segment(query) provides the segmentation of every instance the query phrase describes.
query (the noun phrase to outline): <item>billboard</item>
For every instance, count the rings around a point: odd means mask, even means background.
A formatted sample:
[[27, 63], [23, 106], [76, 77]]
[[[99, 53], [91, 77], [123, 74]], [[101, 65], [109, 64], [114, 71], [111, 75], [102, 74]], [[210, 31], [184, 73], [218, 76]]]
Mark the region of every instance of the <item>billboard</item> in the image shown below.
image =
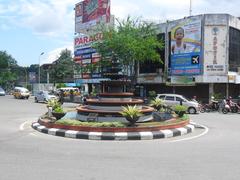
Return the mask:
[[37, 80], [36, 76], [36, 72], [29, 72], [29, 83], [35, 83], [37, 82], [36, 78]]
[[110, 21], [111, 16], [110, 15], [110, 0], [85, 0], [81, 2], [76, 4], [75, 7], [75, 32], [80, 32], [93, 27], [97, 25], [100, 22], [105, 23], [109, 23]]
[[209, 25], [204, 27], [204, 74], [207, 75], [211, 75], [215, 76], [218, 75], [225, 75], [227, 74], [227, 70], [226, 66], [227, 62], [227, 38], [228, 36], [227, 27], [222, 25], [220, 26]]
[[174, 23], [174, 25], [170, 26], [169, 32], [170, 31], [171, 32], [170, 43], [171, 47], [170, 48], [171, 55], [170, 56], [170, 71], [171, 75], [177, 75], [183, 76], [194, 75], [198, 75], [202, 73], [201, 71], [202, 67], [201, 56], [201, 18], [199, 17], [190, 17], [192, 18], [184, 19], [182, 20]]

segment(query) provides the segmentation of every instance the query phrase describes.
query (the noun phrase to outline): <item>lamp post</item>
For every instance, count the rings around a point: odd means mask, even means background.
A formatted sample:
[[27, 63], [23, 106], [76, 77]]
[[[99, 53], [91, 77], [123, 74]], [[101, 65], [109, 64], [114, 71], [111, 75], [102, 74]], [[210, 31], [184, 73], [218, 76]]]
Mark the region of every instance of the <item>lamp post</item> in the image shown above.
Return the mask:
[[40, 71], [40, 58], [44, 53], [43, 51], [39, 56], [39, 67], [38, 72], [39, 70], [38, 75], [38, 82], [39, 84], [38, 89], [40, 92], [40, 74], [41, 76]]
[[190, 4], [189, 15], [192, 16], [192, 0], [190, 0]]

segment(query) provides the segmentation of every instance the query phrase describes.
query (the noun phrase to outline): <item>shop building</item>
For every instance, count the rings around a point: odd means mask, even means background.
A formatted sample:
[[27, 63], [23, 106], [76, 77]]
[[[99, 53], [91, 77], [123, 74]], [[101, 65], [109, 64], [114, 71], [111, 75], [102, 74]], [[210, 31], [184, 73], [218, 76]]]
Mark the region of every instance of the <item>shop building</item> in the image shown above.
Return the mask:
[[208, 101], [212, 95], [236, 97], [240, 95], [240, 19], [227, 14], [204, 14], [202, 15], [192, 16], [177, 20], [171, 21], [157, 25], [157, 29], [159, 32], [158, 36], [165, 44], [165, 48], [158, 53], [160, 53], [163, 64], [147, 62], [139, 65], [138, 77], [136, 89], [136, 93], [140, 96], [145, 96], [149, 91], [153, 90], [159, 93], [175, 93], [182, 94], [190, 98], [195, 96], [204, 101]]

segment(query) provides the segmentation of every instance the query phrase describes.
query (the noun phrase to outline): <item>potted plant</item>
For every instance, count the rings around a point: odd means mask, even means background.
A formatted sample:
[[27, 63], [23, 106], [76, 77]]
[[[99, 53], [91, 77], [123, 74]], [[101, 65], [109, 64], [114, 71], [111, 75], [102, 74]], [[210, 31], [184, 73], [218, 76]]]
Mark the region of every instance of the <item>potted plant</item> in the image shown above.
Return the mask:
[[49, 99], [47, 106], [52, 108], [52, 114], [57, 120], [62, 118], [66, 113], [64, 111], [59, 101], [55, 99], [51, 99], [50, 101]]
[[173, 108], [173, 109], [175, 112], [179, 117], [183, 117], [183, 116], [186, 112], [187, 111], [187, 107], [183, 105], [175, 105]]
[[165, 106], [164, 101], [162, 99], [156, 98], [150, 101], [150, 106], [154, 107], [158, 112], [162, 107], [164, 107]]
[[142, 114], [139, 109], [136, 105], [132, 106], [131, 106], [127, 105], [129, 106], [123, 107], [122, 112], [120, 112], [126, 119], [126, 120], [130, 122], [130, 126], [134, 126], [137, 121], [139, 120], [140, 116], [142, 116]]

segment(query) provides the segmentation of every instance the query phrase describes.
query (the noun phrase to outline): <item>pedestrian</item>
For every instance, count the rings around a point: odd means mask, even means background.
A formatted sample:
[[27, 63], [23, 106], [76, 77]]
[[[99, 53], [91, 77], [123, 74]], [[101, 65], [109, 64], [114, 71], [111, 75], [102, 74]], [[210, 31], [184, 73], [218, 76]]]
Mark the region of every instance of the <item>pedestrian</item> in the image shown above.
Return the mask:
[[64, 102], [64, 91], [62, 90], [60, 90], [59, 97], [59, 101], [62, 105]]

